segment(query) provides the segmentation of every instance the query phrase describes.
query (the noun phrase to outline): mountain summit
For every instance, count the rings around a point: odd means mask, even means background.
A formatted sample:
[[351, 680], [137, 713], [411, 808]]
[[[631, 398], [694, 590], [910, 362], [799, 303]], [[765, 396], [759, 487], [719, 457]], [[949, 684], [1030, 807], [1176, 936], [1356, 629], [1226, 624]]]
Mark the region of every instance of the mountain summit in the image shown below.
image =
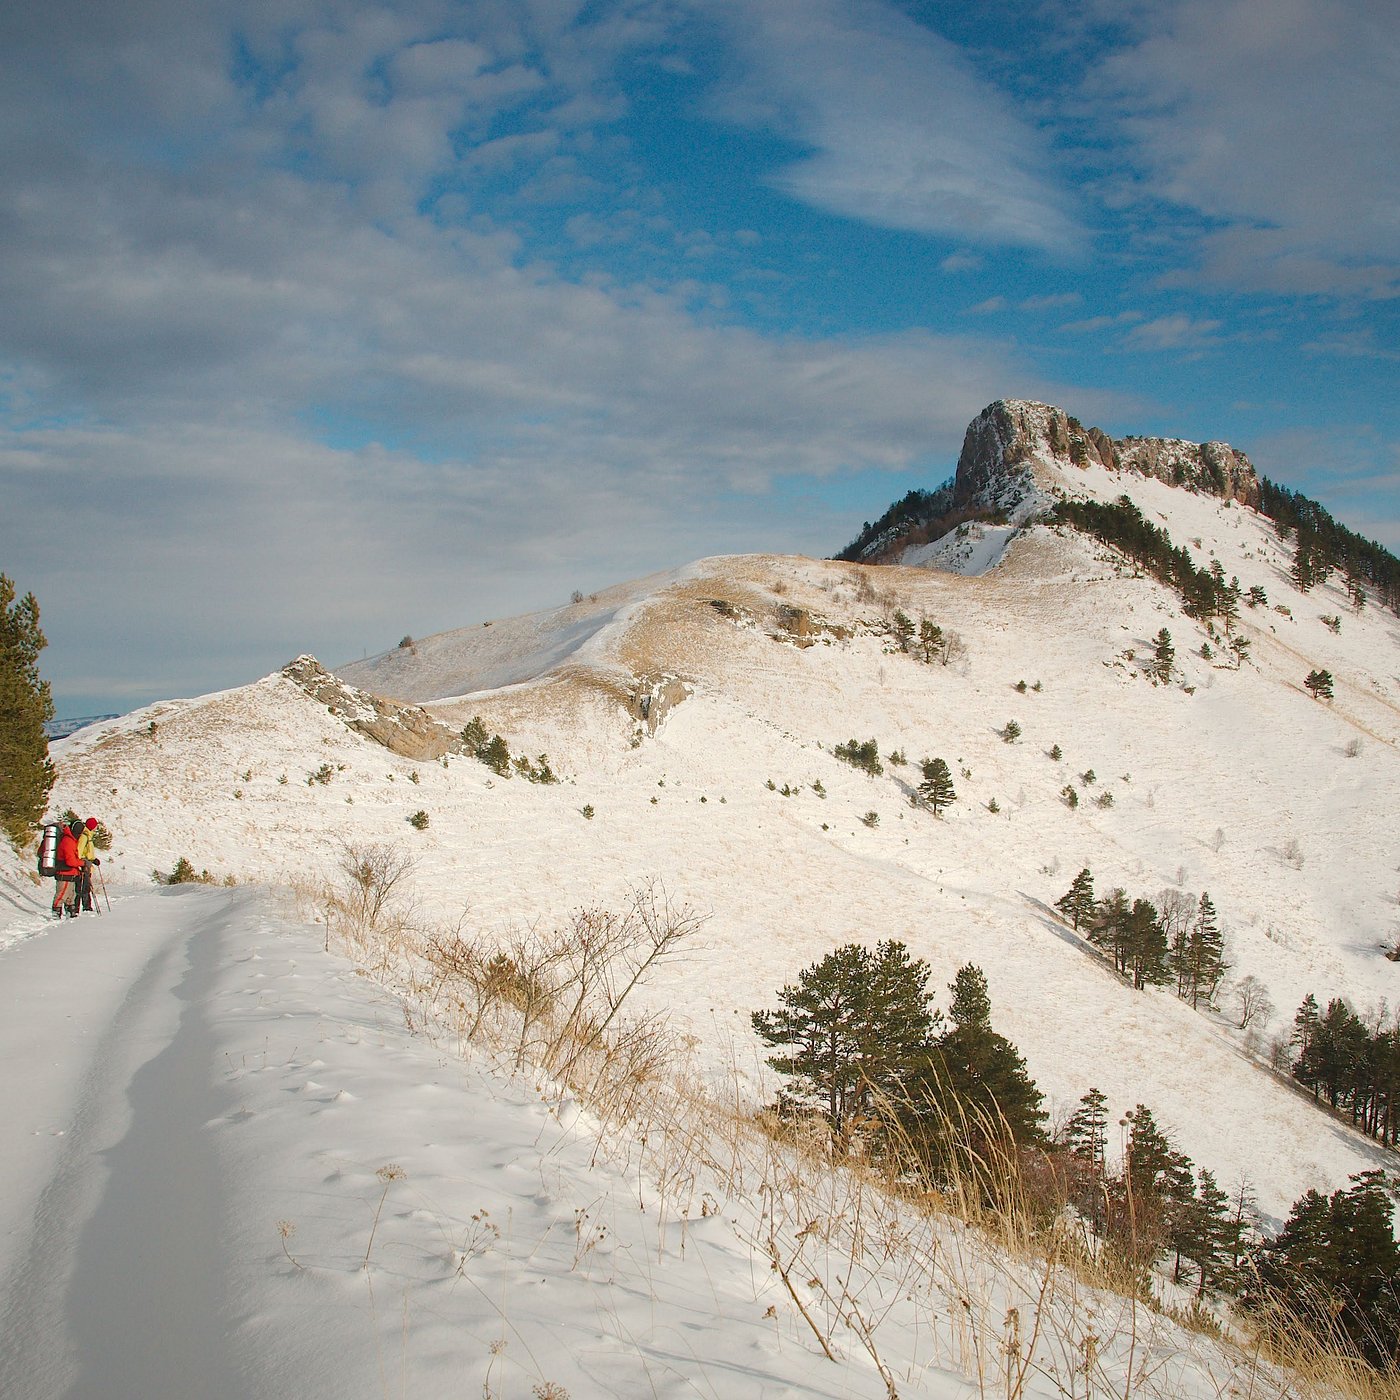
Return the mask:
[[1257, 508], [1261, 497], [1258, 475], [1247, 457], [1224, 442], [1194, 443], [1179, 439], [1136, 437], [1113, 439], [1097, 427], [1085, 427], [1077, 418], [1052, 405], [1016, 400], [998, 400], [983, 410], [967, 429], [953, 484], [954, 506], [1011, 509], [1032, 498], [1027, 482], [1045, 482], [1053, 492], [1067, 468], [1084, 468], [1094, 461], [1112, 471], [1124, 471], [1152, 477], [1186, 489], [1215, 495]]
[[934, 492], [910, 492], [837, 557], [854, 562], [928, 562], [907, 557], [908, 550], [930, 543], [957, 526], [973, 520], [1018, 526], [1051, 508], [1057, 499], [1084, 492], [1083, 470], [1098, 465], [1111, 472], [1158, 479], [1170, 485], [1259, 508], [1263, 497], [1260, 480], [1249, 458], [1226, 443], [1134, 436], [1117, 439], [1052, 405], [1005, 398], [989, 405], [968, 426], [954, 477]]

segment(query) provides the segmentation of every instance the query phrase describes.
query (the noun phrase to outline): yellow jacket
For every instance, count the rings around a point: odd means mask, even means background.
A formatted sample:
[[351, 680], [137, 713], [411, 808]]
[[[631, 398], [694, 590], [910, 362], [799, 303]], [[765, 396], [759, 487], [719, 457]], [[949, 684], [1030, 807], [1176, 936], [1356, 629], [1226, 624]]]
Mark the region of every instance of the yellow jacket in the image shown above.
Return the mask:
[[93, 860], [96, 856], [96, 850], [94, 842], [95, 831], [84, 828], [78, 839], [78, 855], [80, 860]]

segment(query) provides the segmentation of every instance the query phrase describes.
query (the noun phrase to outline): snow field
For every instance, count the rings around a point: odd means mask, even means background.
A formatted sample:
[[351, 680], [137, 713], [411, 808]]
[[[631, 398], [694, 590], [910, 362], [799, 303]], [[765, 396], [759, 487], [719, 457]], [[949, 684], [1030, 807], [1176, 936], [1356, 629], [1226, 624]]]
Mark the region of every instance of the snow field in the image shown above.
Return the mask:
[[[706, 560], [630, 602], [564, 671], [439, 706], [454, 725], [478, 712], [522, 754], [546, 751], [566, 782], [551, 788], [498, 778], [468, 758], [415, 766], [355, 736], [278, 677], [162, 720], [154, 747], [138, 732], [68, 740], [57, 800], [100, 812], [119, 834], [116, 867], [136, 879], [184, 854], [219, 877], [310, 880], [333, 868], [342, 841], [394, 839], [416, 854], [421, 915], [498, 936], [585, 904], [616, 905], [634, 883], [658, 877], [674, 897], [710, 914], [701, 946], [648, 992], [695, 1038], [697, 1061], [713, 1075], [740, 1063], [760, 1098], [771, 1089], [747, 1021], [806, 966], [843, 941], [899, 937], [932, 965], [939, 988], [968, 960], [988, 973], [996, 1023], [1021, 1049], [1058, 1118], [1093, 1084], [1108, 1094], [1114, 1115], [1145, 1101], [1189, 1154], [1226, 1183], [1245, 1171], [1275, 1220], [1305, 1188], [1332, 1189], [1379, 1155], [1253, 1064], [1305, 994], [1349, 996], [1360, 1009], [1394, 1003], [1400, 970], [1379, 952], [1397, 933], [1395, 621], [1373, 608], [1353, 617], [1336, 586], [1297, 595], [1270, 527], [1247, 510], [1098, 469], [1075, 473], [1073, 485], [1111, 498], [1127, 489], [1204, 563], [1213, 551], [1246, 588], [1259, 581], [1294, 614], [1241, 610], [1253, 661], [1238, 672], [1195, 656], [1203, 634], [1168, 593], [1080, 539], [1034, 528], [1018, 536], [1000, 565], [978, 578], [787, 559]], [[1250, 1038], [1160, 992], [1127, 992], [1048, 912], [1085, 864], [1101, 894], [1114, 884], [1156, 900], [1163, 889], [1208, 890], [1220, 913], [1235, 974], [1260, 977], [1276, 1005], [1272, 1025]], [[542, 656], [547, 624], [527, 619], [444, 635], [421, 693], [401, 673], [399, 694], [421, 699], [472, 673], [475, 645]], [[967, 653], [947, 668], [893, 653], [878, 628], [897, 605], [959, 633]], [[667, 672], [694, 692], [637, 745], [618, 680]], [[960, 799], [939, 820], [907, 806], [923, 756], [946, 758]], [[909, 760], [872, 780], [832, 757], [836, 742], [872, 737]], [[773, 625], [778, 607], [799, 607], [852, 632], [800, 647]], [[1176, 638], [1179, 680], [1154, 686], [1140, 667], [1162, 625]], [[1335, 704], [1312, 702], [1300, 680], [1317, 663], [1339, 678]], [[304, 781], [323, 761], [338, 769], [325, 787]], [[723, 618], [706, 600], [728, 597], [746, 612]], [[1344, 614], [1340, 637], [1316, 620], [1322, 611]], [[421, 806], [432, 823], [416, 834], [404, 819]], [[1014, 717], [1024, 734], [1009, 746], [997, 732]], [[1075, 812], [1059, 799], [1066, 782], [1082, 797]]]

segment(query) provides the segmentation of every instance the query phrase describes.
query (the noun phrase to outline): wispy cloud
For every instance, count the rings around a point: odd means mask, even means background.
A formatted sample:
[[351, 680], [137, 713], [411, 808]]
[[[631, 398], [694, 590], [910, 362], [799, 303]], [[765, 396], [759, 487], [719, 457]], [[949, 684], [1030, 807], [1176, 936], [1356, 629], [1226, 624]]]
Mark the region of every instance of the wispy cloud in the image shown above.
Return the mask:
[[1222, 323], [1216, 319], [1196, 319], [1186, 314], [1171, 314], [1133, 326], [1123, 338], [1123, 343], [1129, 350], [1162, 351], [1197, 351], [1221, 344], [1222, 339], [1219, 333]]
[[1011, 310], [1023, 313], [1037, 313], [1080, 304], [1083, 299], [1081, 293], [1042, 294], [1013, 300], [1001, 295], [989, 298], [967, 309], [967, 315], [985, 315]]
[[1400, 146], [1400, 23], [1394, 5], [1383, 0], [1178, 0], [1140, 14], [1136, 40], [1095, 67], [1089, 86], [1091, 97], [1113, 92], [1130, 158], [1151, 193], [1227, 225], [1204, 238], [1197, 276], [1211, 282], [1274, 293], [1373, 298], [1400, 294], [1400, 165], [1394, 157]]
[[1132, 325], [1144, 319], [1143, 313], [1135, 310], [1127, 310], [1113, 315], [1101, 315], [1067, 323], [1058, 328], [1063, 332], [1073, 334], [1095, 334]]
[[1330, 332], [1304, 344], [1304, 350], [1313, 354], [1355, 359], [1400, 362], [1400, 350], [1387, 348], [1378, 344], [1374, 330], [1370, 326], [1355, 330]]
[[[185, 73], [177, 51], [165, 56], [173, 87], [190, 89], [175, 130], [143, 100], [124, 109], [120, 156], [89, 154], [103, 87], [124, 82], [121, 66], [90, 57], [92, 112], [65, 109], [60, 77], [71, 51], [35, 32], [26, 61], [56, 81], [0, 103], [0, 118], [32, 100], [51, 114], [49, 162], [0, 155], [5, 244], [0, 264], [0, 362], [16, 367], [1, 381], [0, 472], [5, 491], [0, 557], [38, 593], [92, 677], [105, 657], [113, 695], [136, 636], [165, 637], [167, 661], [149, 661], [153, 688], [226, 683], [310, 644], [335, 661], [398, 635], [513, 611], [703, 553], [778, 545], [827, 552], [840, 540], [808, 538], [762, 496], [774, 479], [951, 459], [970, 414], [1031, 373], [993, 342], [925, 332], [843, 338], [763, 332], [718, 316], [726, 288], [699, 280], [571, 277], [529, 255], [515, 229], [473, 209], [472, 172], [489, 179], [521, 162], [543, 175], [573, 137], [550, 117], [580, 94], [610, 95], [600, 36], [567, 35], [542, 63], [511, 23], [429, 43], [430, 25], [397, 12], [356, 9], [339, 25], [251, 36], [247, 71]], [[560, 220], [581, 247], [635, 235], [706, 263], [720, 239], [617, 206]], [[174, 158], [199, 104], [220, 116], [212, 166]], [[110, 642], [85, 622], [94, 577], [121, 612]], [[57, 542], [47, 530], [55, 481], [75, 497]], [[202, 603], [176, 619], [169, 605], [195, 585]], [[83, 539], [83, 571], [71, 570], [70, 539]]]
[[726, 92], [721, 110], [731, 119], [781, 134], [810, 151], [773, 176], [775, 184], [795, 199], [873, 225], [947, 236], [976, 245], [1031, 247], [1061, 253], [1082, 249], [1086, 237], [1055, 177], [1049, 144], [998, 90], [978, 78], [956, 47], [883, 0], [814, 0], [797, 8], [781, 0], [736, 0], [728, 7], [749, 72]]

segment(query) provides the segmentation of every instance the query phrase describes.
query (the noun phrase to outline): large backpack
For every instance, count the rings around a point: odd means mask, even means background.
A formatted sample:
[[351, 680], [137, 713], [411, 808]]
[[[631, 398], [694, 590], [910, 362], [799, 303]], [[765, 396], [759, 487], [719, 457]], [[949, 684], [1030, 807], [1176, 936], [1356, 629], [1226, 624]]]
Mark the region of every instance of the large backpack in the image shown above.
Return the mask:
[[41, 876], [56, 876], [58, 868], [57, 864], [58, 848], [63, 827], [60, 823], [54, 822], [43, 825], [38, 851], [38, 871]]

